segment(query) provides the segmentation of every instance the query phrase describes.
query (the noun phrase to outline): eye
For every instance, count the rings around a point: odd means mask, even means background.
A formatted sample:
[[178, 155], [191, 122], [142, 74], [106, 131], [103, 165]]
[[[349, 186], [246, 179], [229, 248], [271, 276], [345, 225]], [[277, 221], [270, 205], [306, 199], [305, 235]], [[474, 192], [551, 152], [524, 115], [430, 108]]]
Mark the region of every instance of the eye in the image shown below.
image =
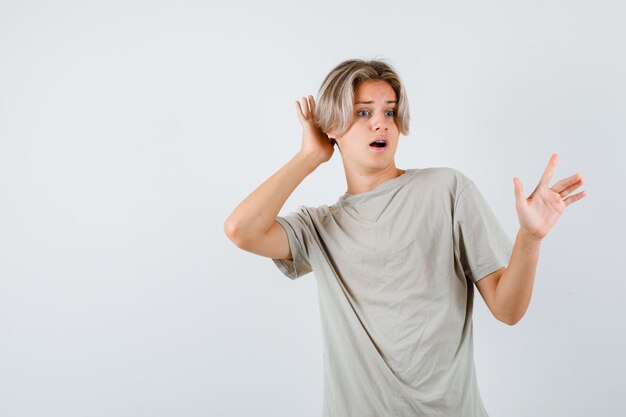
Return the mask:
[[[360, 110], [357, 112], [358, 116], [367, 116], [369, 113], [369, 111], [367, 110]], [[395, 110], [390, 110], [385, 113], [389, 116], [394, 116], [395, 114]], [[367, 114], [362, 114], [362, 113], [366, 113]]]

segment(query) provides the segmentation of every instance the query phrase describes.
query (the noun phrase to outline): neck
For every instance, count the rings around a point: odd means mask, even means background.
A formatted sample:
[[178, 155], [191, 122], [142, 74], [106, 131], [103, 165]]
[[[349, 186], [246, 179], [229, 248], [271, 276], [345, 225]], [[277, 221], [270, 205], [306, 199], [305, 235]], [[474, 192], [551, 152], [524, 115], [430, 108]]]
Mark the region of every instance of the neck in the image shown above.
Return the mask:
[[359, 194], [370, 191], [377, 187], [379, 185], [389, 180], [397, 177], [405, 173], [407, 171], [398, 168], [393, 165], [381, 171], [371, 172], [355, 171], [345, 170], [348, 187], [347, 193], [353, 195]]

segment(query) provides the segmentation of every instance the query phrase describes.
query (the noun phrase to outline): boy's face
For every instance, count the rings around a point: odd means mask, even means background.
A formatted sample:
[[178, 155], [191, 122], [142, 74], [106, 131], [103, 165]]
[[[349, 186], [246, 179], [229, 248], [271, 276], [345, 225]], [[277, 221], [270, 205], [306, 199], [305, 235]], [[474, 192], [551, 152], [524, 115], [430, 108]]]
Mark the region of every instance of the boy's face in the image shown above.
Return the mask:
[[[394, 159], [395, 152], [398, 144], [399, 132], [395, 119], [397, 104], [397, 98], [395, 92], [388, 82], [381, 80], [368, 80], [360, 83], [356, 88], [352, 123], [349, 129], [341, 137], [329, 133], [329, 137], [336, 139], [346, 168], [355, 169], [360, 172], [373, 169], [377, 170], [386, 168], [391, 164], [395, 164]], [[386, 146], [382, 148], [369, 145], [374, 141], [383, 137], [386, 141]]]

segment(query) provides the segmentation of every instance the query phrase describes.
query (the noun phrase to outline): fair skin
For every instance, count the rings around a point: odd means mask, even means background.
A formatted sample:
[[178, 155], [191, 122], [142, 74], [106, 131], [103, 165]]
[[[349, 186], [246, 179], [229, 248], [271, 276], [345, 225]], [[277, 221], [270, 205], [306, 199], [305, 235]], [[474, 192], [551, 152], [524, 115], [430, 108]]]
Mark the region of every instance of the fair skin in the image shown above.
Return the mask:
[[476, 285], [492, 314], [499, 320], [513, 326], [524, 316], [530, 302], [541, 243], [568, 206], [586, 196], [586, 192], [582, 191], [576, 194], [570, 194], [584, 183], [583, 177], [578, 173], [558, 181], [551, 188], [549, 184], [558, 160], [558, 154], [553, 154], [537, 186], [528, 198], [524, 197], [522, 182], [518, 178], [514, 178], [515, 203], [520, 227], [508, 265], [479, 280]]
[[282, 167], [250, 193], [232, 212], [224, 223], [224, 232], [237, 247], [255, 254], [275, 259], [292, 259], [288, 238], [284, 229], [275, 219], [288, 198], [304, 179], [318, 168], [321, 164], [330, 160], [334, 152], [334, 148], [329, 138], [315, 125], [313, 117], [314, 102], [312, 97], [302, 97], [302, 105], [296, 100], [297, 115], [303, 130], [300, 150]]
[[[397, 99], [395, 92], [388, 82], [381, 80], [367, 80], [358, 84], [355, 93], [355, 103], [353, 109], [353, 122], [349, 129], [341, 135], [335, 132], [328, 132], [328, 138], [335, 139], [340, 150], [347, 183], [347, 192], [354, 195], [369, 191], [384, 182], [406, 172], [396, 167], [394, 158], [398, 143], [400, 133], [394, 117], [396, 113]], [[378, 151], [369, 144], [379, 137], [384, 137], [387, 141], [387, 145], [383, 151]]]
[[[313, 96], [303, 97], [301, 102], [296, 101], [297, 115], [303, 129], [301, 147], [294, 157], [251, 193], [236, 207], [224, 223], [224, 233], [240, 248], [253, 253], [275, 259], [292, 259], [288, 240], [285, 230], [275, 219], [288, 198], [299, 184], [322, 164], [332, 157], [335, 150], [330, 138], [335, 139], [342, 155], [349, 193], [358, 194], [371, 190], [380, 184], [406, 172], [395, 167], [393, 156], [397, 147], [399, 132], [393, 116], [396, 103], [387, 103], [397, 99], [395, 93], [389, 84], [383, 81], [362, 82], [355, 93], [354, 121], [348, 130], [340, 135], [331, 132], [330, 137], [317, 127], [314, 120], [315, 106]], [[375, 153], [369, 145], [375, 139], [380, 136], [384, 137], [388, 144], [384, 152]], [[363, 100], [370, 103], [356, 103]]]
[[[357, 194], [369, 191], [386, 181], [405, 172], [395, 167], [394, 156], [400, 134], [391, 113], [395, 105], [386, 102], [396, 100], [395, 94], [389, 84], [383, 81], [366, 81], [357, 87], [355, 102], [371, 100], [371, 103], [355, 104], [355, 122], [341, 136], [331, 132], [327, 135], [319, 130], [314, 122], [315, 104], [312, 96], [302, 97], [302, 103], [296, 101], [297, 115], [303, 129], [301, 148], [293, 158], [243, 200], [235, 209], [224, 223], [224, 232], [240, 248], [259, 255], [276, 259], [292, 259], [286, 232], [275, 219], [287, 199], [303, 179], [332, 157], [334, 150], [330, 137], [336, 140], [342, 156], [349, 194]], [[525, 314], [530, 301], [541, 243], [567, 206], [581, 199], [586, 195], [585, 191], [569, 195], [584, 183], [579, 173], [560, 180], [550, 187], [549, 183], [559, 156], [553, 154], [538, 185], [528, 198], [524, 197], [522, 184], [518, 178], [514, 178], [515, 203], [520, 226], [510, 260], [507, 266], [496, 271], [476, 282], [476, 287], [495, 318], [509, 325], [516, 324]], [[389, 147], [385, 152], [375, 153], [368, 145], [380, 134], [387, 138]]]

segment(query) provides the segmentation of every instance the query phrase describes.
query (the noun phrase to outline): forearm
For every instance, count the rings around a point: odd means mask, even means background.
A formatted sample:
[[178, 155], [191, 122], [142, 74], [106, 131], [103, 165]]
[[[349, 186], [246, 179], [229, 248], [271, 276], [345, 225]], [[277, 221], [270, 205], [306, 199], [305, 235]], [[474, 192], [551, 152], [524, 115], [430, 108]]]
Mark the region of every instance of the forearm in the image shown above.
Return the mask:
[[298, 151], [294, 157], [244, 199], [233, 211], [224, 223], [224, 230], [231, 240], [241, 242], [254, 238], [268, 231], [287, 199], [301, 182], [321, 164], [314, 159]]
[[521, 319], [527, 310], [531, 298], [537, 264], [540, 252], [541, 240], [530, 235], [520, 228], [517, 235], [516, 240], [508, 266], [498, 282], [495, 297], [499, 313], [505, 321], [515, 323]]

